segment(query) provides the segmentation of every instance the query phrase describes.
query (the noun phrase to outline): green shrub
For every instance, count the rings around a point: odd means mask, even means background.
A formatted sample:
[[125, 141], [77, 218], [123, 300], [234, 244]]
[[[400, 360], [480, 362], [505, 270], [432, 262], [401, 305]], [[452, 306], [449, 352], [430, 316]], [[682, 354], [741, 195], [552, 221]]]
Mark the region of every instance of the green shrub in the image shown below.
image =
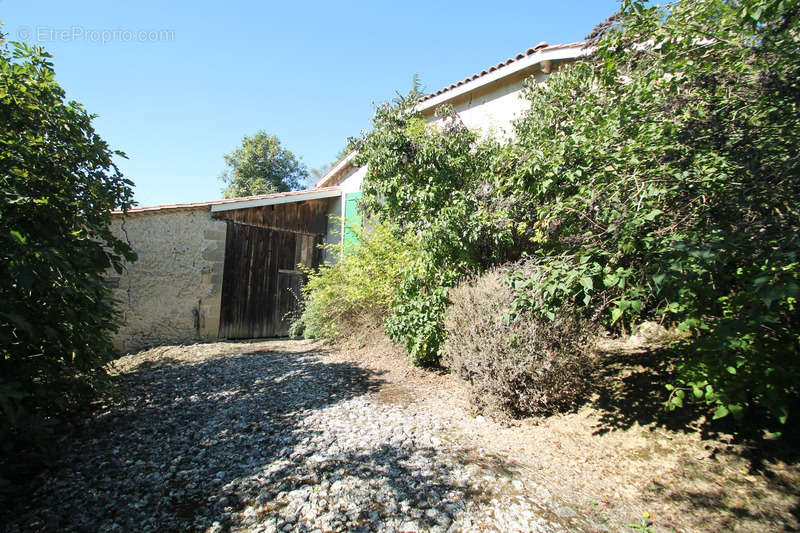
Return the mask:
[[443, 314], [447, 306], [447, 291], [465, 274], [485, 269], [489, 265], [517, 258], [525, 240], [524, 225], [512, 221], [525, 210], [523, 202], [509, 202], [499, 190], [494, 166], [500, 153], [500, 145], [466, 128], [452, 108], [444, 107], [437, 111], [441, 124], [430, 124], [412, 110], [415, 101], [413, 93], [408, 98], [381, 105], [375, 115], [373, 131], [354, 143], [358, 152], [357, 163], [369, 165], [364, 186], [364, 205], [380, 219], [393, 221], [419, 238], [420, 251], [406, 270], [387, 324], [387, 331], [394, 340], [404, 345], [408, 356], [415, 365], [438, 365], [441, 343], [445, 337]]
[[442, 272], [435, 269], [424, 259], [424, 255], [417, 255], [413, 262], [401, 271], [402, 279], [392, 303], [391, 311], [386, 320], [386, 333], [396, 343], [402, 344], [409, 361], [416, 366], [434, 366], [439, 365], [441, 346], [446, 336], [443, 321], [444, 313], [449, 303], [448, 296], [449, 287], [454, 284], [458, 274], [452, 271]]
[[473, 403], [487, 411], [498, 411], [512, 416], [529, 415], [545, 415], [573, 407], [587, 389], [587, 376], [592, 367], [593, 359], [590, 348], [592, 326], [572, 312], [559, 313], [551, 322], [535, 314], [521, 314], [515, 319], [510, 319], [509, 306], [513, 299], [512, 291], [503, 282], [504, 273], [494, 268], [480, 277], [466, 281], [451, 290], [449, 296], [452, 304], [447, 311], [444, 323], [448, 337], [443, 350], [443, 364], [471, 385]]
[[330, 250], [342, 258], [336, 263], [326, 263], [316, 272], [309, 272], [307, 282], [303, 288], [304, 307], [301, 315], [292, 328], [295, 333], [303, 332], [305, 336], [339, 342], [366, 328], [380, 326], [389, 312], [390, 306], [401, 279], [401, 269], [412, 259], [414, 246], [410, 240], [399, 236], [389, 224], [378, 224], [368, 231], [354, 229], [358, 235], [358, 245], [348, 247], [343, 255], [341, 245], [331, 246]]
[[57, 84], [49, 55], [41, 48], [19, 43], [5, 43], [0, 36], [0, 143], [3, 147], [0, 153], [0, 486], [4, 473], [15, 477], [31, 464], [31, 451], [46, 443], [41, 437], [46, 427], [62, 414], [86, 406], [108, 380], [104, 364], [114, 355], [110, 336], [119, 321], [104, 277], [110, 268], [120, 271], [123, 260], [136, 259], [128, 243], [116, 238], [110, 230], [111, 210], [130, 206], [132, 198], [131, 182], [123, 178], [112, 158], [125, 155], [111, 150], [92, 128], [92, 116], [77, 103], [65, 101], [64, 90]]
[[354, 143], [360, 164], [370, 165], [364, 183], [364, 202], [382, 219], [396, 220], [419, 237], [421, 252], [405, 277], [388, 323], [394, 339], [402, 342], [415, 362], [436, 362], [447, 334], [442, 321], [454, 283], [462, 276], [529, 255], [533, 259], [513, 275], [512, 316], [556, 321], [565, 308], [621, 334], [642, 321], [654, 320], [689, 332], [668, 407], [679, 407], [691, 397], [715, 407], [715, 416], [741, 415], [748, 409], [770, 411], [773, 420], [785, 424], [800, 392], [800, 186], [797, 154], [800, 150], [800, 0], [685, 0], [661, 6], [638, 0], [622, 0], [620, 13], [597, 31], [592, 56], [556, 70], [545, 84], [531, 84], [526, 94], [530, 109], [515, 124], [515, 136], [503, 147], [465, 128], [449, 108], [440, 109], [438, 123], [427, 123], [414, 109], [417, 95], [378, 107], [371, 132]]
[[538, 205], [535, 226], [537, 268], [515, 280], [519, 309], [551, 316], [565, 304], [578, 306], [583, 314], [620, 331], [641, 320], [662, 320], [693, 332], [678, 368], [680, 394], [672, 395], [671, 408], [692, 397], [716, 406], [715, 417], [742, 413], [749, 407], [768, 408], [779, 422], [786, 422], [789, 406], [797, 400], [800, 371], [800, 315], [795, 307], [800, 296], [800, 178], [796, 155], [800, 146], [800, 32], [800, 4], [796, 1], [761, 1], [687, 0], [662, 7], [632, 0], [624, 2], [618, 22], [601, 33], [594, 58], [555, 72], [544, 86], [530, 87], [531, 111], [517, 123], [517, 142], [508, 149], [514, 164], [510, 182]]

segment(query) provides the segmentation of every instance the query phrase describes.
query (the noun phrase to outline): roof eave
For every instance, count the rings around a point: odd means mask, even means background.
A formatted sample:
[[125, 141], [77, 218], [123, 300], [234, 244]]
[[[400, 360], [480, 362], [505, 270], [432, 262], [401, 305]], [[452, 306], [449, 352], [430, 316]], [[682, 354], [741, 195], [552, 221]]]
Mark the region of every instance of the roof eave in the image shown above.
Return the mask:
[[318, 188], [326, 187], [328, 183], [332, 181], [337, 177], [352, 164], [352, 160], [356, 157], [357, 151], [353, 150], [336, 164], [324, 175], [315, 183], [315, 187]]
[[459, 97], [496, 82], [502, 79], [533, 68], [546, 61], [554, 61], [573, 60], [590, 55], [594, 51], [583, 42], [570, 45], [559, 45], [544, 49], [512, 62], [507, 65], [450, 89], [445, 90], [437, 95], [422, 101], [415, 108], [416, 112], [422, 113], [447, 103]]
[[216, 204], [211, 206], [211, 213], [217, 212], [258, 207], [313, 200], [336, 197], [341, 195], [340, 189], [336, 187], [332, 187], [324, 190], [319, 190], [313, 189], [289, 196], [280, 196], [269, 198], [253, 199], [221, 204]]
[[120, 216], [145, 213], [177, 210], [198, 209], [211, 209], [211, 211], [221, 211], [245, 208], [296, 202], [340, 196], [341, 188], [335, 187], [330, 187], [310, 189], [301, 191], [293, 191], [263, 195], [215, 200], [204, 202], [183, 203], [136, 207], [130, 208], [125, 211], [119, 210], [112, 211], [112, 216]]

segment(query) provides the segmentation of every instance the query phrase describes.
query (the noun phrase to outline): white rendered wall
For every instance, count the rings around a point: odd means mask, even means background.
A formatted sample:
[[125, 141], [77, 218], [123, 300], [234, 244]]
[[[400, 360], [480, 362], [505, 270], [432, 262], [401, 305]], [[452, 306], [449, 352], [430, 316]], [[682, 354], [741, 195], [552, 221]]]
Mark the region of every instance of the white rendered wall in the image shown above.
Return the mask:
[[[482, 135], [501, 140], [508, 140], [513, 134], [513, 121], [521, 116], [529, 107], [529, 101], [523, 97], [524, 85], [525, 78], [509, 80], [504, 84], [467, 94], [458, 99], [454, 100], [451, 104], [467, 128], [481, 131]], [[438, 124], [442, 121], [434, 116], [434, 109], [423, 111], [423, 115], [430, 121]], [[533, 77], [537, 83], [543, 83], [549, 75], [540, 72]]]

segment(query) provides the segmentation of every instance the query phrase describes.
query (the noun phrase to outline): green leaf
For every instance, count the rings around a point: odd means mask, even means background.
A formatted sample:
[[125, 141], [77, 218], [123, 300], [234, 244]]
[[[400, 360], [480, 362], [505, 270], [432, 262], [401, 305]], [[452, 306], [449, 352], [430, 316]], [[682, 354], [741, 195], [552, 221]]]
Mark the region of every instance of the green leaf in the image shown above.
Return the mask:
[[11, 230], [10, 232], [11, 236], [15, 238], [18, 242], [22, 244], [26, 244], [27, 240], [21, 233], [15, 230]]
[[768, 284], [772, 278], [770, 277], [772, 276], [762, 276], [755, 278], [753, 281], [753, 285], [757, 288], [759, 288], [764, 286]]
[[727, 416], [728, 416], [729, 412], [728, 408], [723, 405], [719, 405], [721, 406], [718, 406], [713, 415], [712, 419], [714, 420], [723, 418]]
[[645, 215], [644, 219], [648, 221], [652, 221], [658, 216], [663, 213], [663, 211], [659, 209], [654, 209]]

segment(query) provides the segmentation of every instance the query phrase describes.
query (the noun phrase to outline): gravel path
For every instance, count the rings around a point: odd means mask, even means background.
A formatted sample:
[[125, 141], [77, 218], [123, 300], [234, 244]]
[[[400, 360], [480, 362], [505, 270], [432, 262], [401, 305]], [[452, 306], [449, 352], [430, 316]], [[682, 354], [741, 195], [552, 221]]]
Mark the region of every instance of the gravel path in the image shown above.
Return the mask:
[[306, 343], [277, 342], [238, 346], [238, 353], [228, 354], [184, 346], [179, 357], [151, 352], [122, 359], [120, 383], [128, 399], [85, 420], [60, 442], [61, 456], [31, 500], [4, 526], [8, 532], [37, 531], [572, 531], [590, 527], [569, 508], [556, 503], [545, 488], [522, 481], [511, 466], [471, 448], [466, 440], [452, 431], [446, 417], [425, 412], [414, 403], [391, 403], [381, 399], [382, 377], [357, 365], [329, 360]]

